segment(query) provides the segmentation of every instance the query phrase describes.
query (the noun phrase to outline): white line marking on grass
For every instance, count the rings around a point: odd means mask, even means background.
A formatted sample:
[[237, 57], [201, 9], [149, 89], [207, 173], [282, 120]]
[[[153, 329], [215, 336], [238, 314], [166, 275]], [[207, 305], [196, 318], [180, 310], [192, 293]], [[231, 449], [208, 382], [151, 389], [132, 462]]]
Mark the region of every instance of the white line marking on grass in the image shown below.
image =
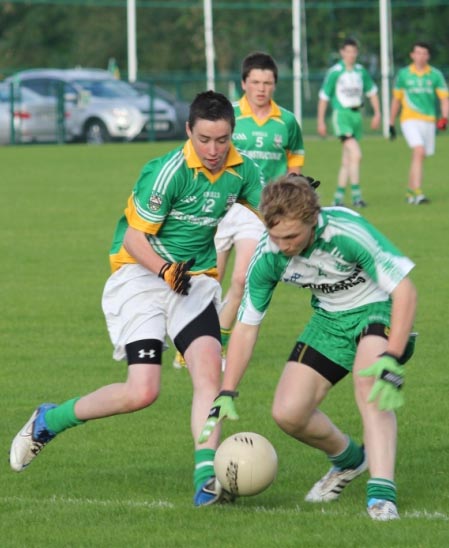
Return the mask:
[[53, 496], [49, 498], [39, 498], [39, 499], [15, 496], [11, 497], [0, 497], [1, 502], [11, 503], [15, 502], [24, 503], [28, 502], [33, 504], [37, 503], [62, 504], [69, 504], [82, 506], [85, 505], [90, 505], [108, 507], [118, 507], [122, 506], [134, 508], [142, 508], [157, 509], [174, 508], [173, 504], [167, 501], [162, 500], [144, 501], [139, 501], [111, 499], [102, 500], [96, 499], [88, 499], [58, 496]]
[[439, 512], [428, 512], [425, 510], [422, 511], [418, 510], [414, 510], [412, 511], [404, 512], [403, 516], [407, 518], [414, 518], [430, 520], [436, 520], [449, 521], [449, 515]]
[[[110, 499], [89, 499], [59, 496], [54, 496], [47, 498], [37, 498], [14, 496], [8, 497], [0, 497], [0, 503], [27, 503], [34, 504], [39, 503], [76, 505], [80, 506], [113, 507], [145, 508], [152, 509], [174, 509], [175, 505], [169, 501], [163, 500], [141, 501]], [[282, 515], [303, 513], [305, 509], [297, 505], [291, 508], [259, 506], [253, 507], [236, 507], [239, 511], [250, 514], [257, 513], [263, 513], [275, 515]], [[449, 515], [442, 512], [430, 512], [426, 510], [411, 510], [400, 514], [403, 519], [414, 519], [432, 521], [449, 521]], [[321, 514], [328, 516], [340, 517], [345, 513], [334, 508], [321, 508]], [[359, 513], [359, 515], [367, 516], [366, 513]]]
[[[401, 518], [408, 519], [430, 520], [441, 521], [449, 521], [449, 515], [441, 512], [430, 512], [426, 510], [410, 510], [400, 514]], [[242, 508], [241, 511], [271, 514], [277, 515], [297, 513], [303, 513], [305, 508], [301, 508], [298, 504], [294, 508], [281, 508], [258, 506], [251, 508]], [[321, 508], [321, 514], [328, 516], [342, 516], [342, 511], [334, 508]], [[364, 512], [362, 515], [367, 516]]]

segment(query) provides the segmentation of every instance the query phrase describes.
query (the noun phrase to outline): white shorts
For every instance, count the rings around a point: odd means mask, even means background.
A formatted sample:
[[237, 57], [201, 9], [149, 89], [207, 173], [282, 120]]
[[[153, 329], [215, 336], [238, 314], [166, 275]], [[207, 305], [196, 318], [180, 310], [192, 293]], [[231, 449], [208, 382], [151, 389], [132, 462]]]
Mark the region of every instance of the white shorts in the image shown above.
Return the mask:
[[435, 137], [436, 131], [434, 122], [429, 122], [421, 120], [408, 120], [401, 123], [401, 129], [407, 143], [410, 148], [414, 148], [419, 146], [423, 146], [427, 157], [435, 154]]
[[264, 225], [257, 215], [252, 211], [246, 207], [236, 203], [230, 209], [222, 220], [218, 225], [214, 241], [217, 253], [227, 251], [233, 247], [235, 241], [246, 239], [250, 239], [258, 241], [264, 231]]
[[114, 347], [113, 356], [114, 360], [121, 360], [126, 358], [125, 345], [138, 340], [149, 339], [156, 339], [164, 342], [167, 334], [172, 342], [181, 331], [213, 302], [218, 312], [221, 301], [221, 286], [215, 279], [205, 275], [192, 276], [189, 294], [185, 296], [176, 293], [159, 277], [142, 266], [137, 264], [129, 264], [122, 267], [110, 276], [105, 285], [102, 300], [102, 305], [111, 341]]

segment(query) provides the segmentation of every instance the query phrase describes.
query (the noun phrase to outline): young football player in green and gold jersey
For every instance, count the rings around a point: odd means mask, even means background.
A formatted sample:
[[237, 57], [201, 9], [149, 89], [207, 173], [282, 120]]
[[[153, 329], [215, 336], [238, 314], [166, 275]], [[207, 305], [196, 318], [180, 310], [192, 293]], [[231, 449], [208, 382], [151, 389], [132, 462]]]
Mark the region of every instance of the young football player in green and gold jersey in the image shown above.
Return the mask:
[[[426, 157], [435, 154], [435, 137], [436, 129], [445, 130], [448, 124], [449, 108], [449, 95], [448, 88], [443, 75], [439, 70], [428, 64], [430, 57], [430, 47], [426, 42], [414, 42], [410, 56], [413, 62], [399, 71], [394, 86], [390, 117], [390, 136], [392, 140], [396, 137], [395, 120], [400, 110], [400, 119], [402, 132], [412, 153], [406, 198], [408, 203], [416, 205], [426, 204], [430, 201], [424, 194], [422, 190], [423, 180], [423, 165]], [[437, 122], [436, 97], [439, 101], [440, 109], [440, 117]]]
[[128, 201], [123, 217], [118, 222], [110, 254], [112, 273], [105, 285], [102, 302], [108, 330], [114, 348], [113, 359], [127, 361], [127, 379], [123, 382], [104, 386], [89, 394], [71, 399], [59, 405], [41, 404], [12, 442], [9, 461], [14, 471], [21, 472], [57, 434], [87, 421], [140, 410], [154, 404], [160, 392], [162, 355], [166, 336], [170, 337], [179, 351], [185, 356], [193, 386], [191, 413], [191, 429], [194, 442], [194, 505], [203, 506], [221, 501], [225, 495], [215, 477], [213, 463], [219, 433], [205, 443], [197, 443], [201, 428], [220, 385], [221, 367], [221, 342], [218, 308], [221, 303], [221, 287], [217, 279], [217, 266], [214, 236], [217, 225], [234, 203], [238, 202], [257, 212], [262, 186], [260, 171], [252, 160], [237, 151], [231, 140], [235, 122], [233, 106], [224, 95], [210, 91], [198, 95], [191, 105], [186, 130], [189, 138], [185, 144], [145, 165]]
[[[283, 174], [290, 173], [299, 174], [304, 163], [304, 146], [301, 128], [293, 113], [277, 104], [273, 98], [278, 80], [278, 67], [272, 56], [263, 52], [253, 52], [246, 56], [242, 62], [241, 73], [241, 84], [244, 94], [234, 105], [236, 124], [233, 136], [234, 144], [257, 163], [261, 170], [266, 184]], [[226, 346], [243, 294], [245, 277], [249, 262], [263, 230], [263, 225], [257, 217], [237, 204], [230, 211], [219, 225], [215, 240], [217, 249], [219, 275], [222, 280], [232, 246], [235, 251], [234, 265], [229, 289], [226, 295], [220, 314], [223, 346]]]

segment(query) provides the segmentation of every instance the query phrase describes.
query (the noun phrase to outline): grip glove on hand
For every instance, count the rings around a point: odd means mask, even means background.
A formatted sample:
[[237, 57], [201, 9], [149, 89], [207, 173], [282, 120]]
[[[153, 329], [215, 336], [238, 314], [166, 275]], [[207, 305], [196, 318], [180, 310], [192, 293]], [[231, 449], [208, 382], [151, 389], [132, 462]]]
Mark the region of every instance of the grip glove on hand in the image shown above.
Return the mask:
[[176, 263], [172, 263], [168, 262], [163, 265], [158, 275], [161, 278], [177, 293], [184, 295], [187, 295], [191, 285], [190, 280], [191, 276], [188, 271], [195, 263], [195, 259], [193, 258], [188, 261]]
[[448, 119], [444, 117], [441, 118], [437, 120], [437, 129], [440, 130], [445, 130], [447, 127], [448, 123]]
[[395, 140], [396, 138], [396, 130], [394, 125], [390, 125], [389, 128], [389, 136], [390, 140]]
[[205, 443], [209, 438], [218, 423], [225, 418], [232, 420], [238, 420], [239, 418], [235, 409], [234, 402], [234, 398], [238, 396], [238, 392], [223, 390], [218, 395], [214, 402], [202, 431], [198, 439], [199, 443]]
[[373, 365], [359, 372], [359, 376], [365, 377], [370, 376], [375, 376], [376, 380], [368, 398], [368, 402], [373, 402], [378, 398], [378, 408], [381, 410], [391, 411], [399, 408], [404, 404], [404, 396], [402, 390], [405, 372], [403, 367], [398, 363], [397, 358], [392, 355], [384, 352]]

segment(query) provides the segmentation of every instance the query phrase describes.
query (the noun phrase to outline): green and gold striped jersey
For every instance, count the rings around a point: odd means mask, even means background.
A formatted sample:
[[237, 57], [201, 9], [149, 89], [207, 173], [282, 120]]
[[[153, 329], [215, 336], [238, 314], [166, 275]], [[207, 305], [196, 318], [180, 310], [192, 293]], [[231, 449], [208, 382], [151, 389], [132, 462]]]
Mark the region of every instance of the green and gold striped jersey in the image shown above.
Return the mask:
[[155, 252], [169, 262], [180, 262], [194, 257], [196, 262], [192, 270], [196, 272], [206, 272], [212, 275], [216, 274], [216, 253], [214, 243], [214, 237], [218, 223], [234, 203], [238, 202], [257, 212], [264, 181], [261, 172], [252, 160], [239, 152], [231, 145], [225, 165], [219, 173], [213, 174], [202, 165], [189, 139], [185, 144], [163, 156], [149, 161], [144, 167], [130, 197], [124, 214], [117, 225], [110, 254], [110, 261], [113, 272], [125, 264], [136, 262], [123, 247], [123, 239], [128, 226], [132, 227], [145, 233]]
[[435, 121], [436, 115], [436, 109], [435, 96], [441, 99], [449, 96], [448, 88], [443, 75], [439, 70], [434, 67], [429, 65], [422, 71], [417, 71], [414, 65], [412, 64], [403, 68], [398, 72], [393, 91], [394, 97], [398, 99], [401, 103], [401, 113], [400, 118], [401, 122], [411, 119], [415, 119], [427, 121]]
[[285, 256], [270, 239], [267, 232], [262, 236], [249, 267], [244, 295], [237, 318], [244, 323], [258, 325], [262, 320], [270, 302], [276, 285], [280, 281], [292, 284], [299, 288], [309, 288], [312, 293], [312, 306], [331, 312], [348, 311], [367, 304], [389, 300], [392, 291], [415, 265], [406, 257], [384, 236], [365, 219], [352, 210], [341, 208], [322, 208], [318, 220], [313, 243], [299, 255], [292, 257]]
[[293, 113], [279, 106], [271, 100], [271, 110], [268, 116], [262, 120], [255, 117], [245, 95], [239, 101], [233, 104], [236, 118], [236, 125], [233, 135], [233, 141], [237, 148], [243, 151], [258, 164], [264, 175], [264, 180], [268, 182], [287, 173], [290, 167], [301, 167], [304, 163], [304, 147], [301, 129]]

